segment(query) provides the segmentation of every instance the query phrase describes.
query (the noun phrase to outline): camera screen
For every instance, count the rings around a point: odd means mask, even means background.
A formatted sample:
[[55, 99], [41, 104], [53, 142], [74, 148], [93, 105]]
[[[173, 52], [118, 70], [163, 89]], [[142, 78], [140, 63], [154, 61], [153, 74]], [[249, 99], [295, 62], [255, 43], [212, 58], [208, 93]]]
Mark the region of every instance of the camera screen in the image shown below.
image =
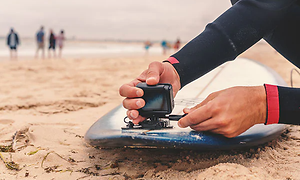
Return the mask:
[[164, 94], [158, 91], [153, 91], [151, 92], [147, 91], [149, 92], [145, 92], [144, 100], [146, 101], [146, 105], [141, 109], [148, 111], [168, 111], [167, 100]]

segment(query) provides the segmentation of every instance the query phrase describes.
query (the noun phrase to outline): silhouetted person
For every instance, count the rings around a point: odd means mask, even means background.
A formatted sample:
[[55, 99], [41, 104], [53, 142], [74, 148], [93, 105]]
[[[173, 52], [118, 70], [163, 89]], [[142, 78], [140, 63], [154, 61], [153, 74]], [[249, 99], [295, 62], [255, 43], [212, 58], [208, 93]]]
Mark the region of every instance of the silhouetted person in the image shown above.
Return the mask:
[[54, 34], [52, 29], [50, 29], [49, 43], [48, 56], [50, 59], [51, 57], [51, 50], [53, 50], [53, 56], [56, 57], [55, 47], [56, 45], [56, 39], [55, 34]]
[[180, 47], [181, 42], [179, 38], [178, 38], [175, 43], [174, 46], [175, 51], [177, 51]]
[[146, 42], [145, 40], [144, 47], [146, 51], [146, 56], [148, 53], [149, 49], [152, 45], [152, 44], [148, 39]]
[[37, 34], [36, 35], [37, 45], [37, 49], [35, 57], [37, 58], [38, 57], [38, 53], [41, 48], [42, 51], [42, 58], [44, 58], [44, 50], [45, 46], [44, 39], [45, 34], [44, 32], [44, 28], [42, 25], [41, 27]]
[[9, 46], [10, 50], [10, 58], [12, 59], [16, 58], [14, 59], [17, 59], [17, 47], [19, 44], [20, 43], [19, 38], [17, 34], [18, 33], [15, 33], [13, 28], [11, 28], [9, 35], [7, 37], [7, 45]]
[[64, 32], [62, 29], [60, 33], [56, 38], [56, 40], [59, 47], [59, 55], [57, 55], [61, 58], [62, 51], [64, 44], [65, 37], [64, 36]]
[[168, 44], [166, 40], [162, 40], [161, 44], [163, 51], [163, 55], [165, 55], [168, 48]]

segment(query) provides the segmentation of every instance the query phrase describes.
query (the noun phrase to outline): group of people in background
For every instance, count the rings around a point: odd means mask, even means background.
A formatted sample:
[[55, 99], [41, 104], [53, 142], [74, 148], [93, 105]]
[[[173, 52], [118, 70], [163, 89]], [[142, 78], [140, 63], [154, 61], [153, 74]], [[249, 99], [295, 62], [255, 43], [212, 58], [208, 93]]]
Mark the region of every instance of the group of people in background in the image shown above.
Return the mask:
[[169, 43], [165, 40], [162, 41], [161, 44], [163, 50], [163, 54], [164, 56], [167, 52], [169, 48], [170, 49], [173, 47], [176, 52], [180, 47], [181, 42], [179, 38], [178, 38], [173, 45]]
[[[48, 53], [48, 57], [51, 58], [51, 50], [53, 54], [53, 57], [56, 57], [56, 44], [58, 45], [59, 49], [58, 57], [61, 57], [61, 55], [63, 47], [63, 43], [65, 39], [63, 30], [61, 30], [59, 35], [56, 36], [53, 31], [54, 30], [50, 29], [49, 42]], [[37, 58], [40, 50], [42, 51], [42, 58], [46, 57], [45, 56], [44, 54], [45, 48], [45, 39], [44, 37], [45, 35], [43, 26], [42, 25], [39, 31], [38, 31], [36, 35], [37, 45], [37, 49], [35, 57]]]
[[[65, 31], [61, 30], [59, 35], [56, 36], [53, 31], [54, 30], [50, 29], [49, 42], [48, 53], [48, 57], [51, 58], [51, 53], [53, 53], [53, 57], [56, 57], [56, 44], [57, 44], [59, 48], [58, 57], [60, 58], [62, 54], [62, 50], [64, 45], [65, 35], [64, 37], [64, 32]], [[10, 55], [11, 59], [17, 59], [17, 48], [20, 43], [20, 39], [18, 35], [14, 30], [12, 27], [9, 34], [7, 37], [7, 44], [10, 50]], [[37, 48], [35, 56], [37, 59], [40, 49], [42, 53], [41, 55], [44, 60], [45, 56], [45, 35], [44, 28], [42, 25], [41, 27], [37, 33], [36, 36]]]
[[[173, 45], [165, 40], [162, 40], [161, 44], [162, 50], [163, 55], [165, 55], [169, 49], [173, 48], [176, 51], [178, 51], [179, 47], [180, 49], [181, 42], [179, 38], [174, 42], [174, 44]], [[148, 54], [149, 49], [152, 45], [152, 43], [148, 40], [144, 42], [144, 47], [146, 51], [146, 54]]]

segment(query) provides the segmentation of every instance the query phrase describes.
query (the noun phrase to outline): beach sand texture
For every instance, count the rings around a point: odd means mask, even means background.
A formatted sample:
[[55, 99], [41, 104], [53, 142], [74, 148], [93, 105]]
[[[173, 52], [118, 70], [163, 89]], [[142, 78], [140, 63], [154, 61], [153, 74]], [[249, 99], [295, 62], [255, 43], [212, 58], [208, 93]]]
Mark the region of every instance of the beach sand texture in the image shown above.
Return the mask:
[[[0, 161], [0, 180], [17, 179], [96, 179], [197, 179], [201, 180], [216, 179], [234, 179], [238, 180], [249, 179], [300, 179], [300, 135], [298, 126], [288, 126], [287, 131], [283, 133], [281, 137], [265, 145], [249, 149], [241, 150], [207, 152], [184, 150], [160, 149], [96, 149], [85, 143], [83, 137], [88, 128], [99, 118], [113, 108], [121, 103], [123, 98], [118, 95], [118, 89], [122, 84], [130, 81], [144, 70], [151, 61], [162, 61], [167, 57], [161, 56], [136, 56], [132, 53], [132, 57], [83, 58], [51, 59], [42, 60], [30, 59], [19, 61], [2, 61], [0, 68], [1, 75], [0, 82], [0, 150], [6, 163]], [[289, 85], [290, 71], [294, 66], [287, 61], [274, 50], [265, 43], [259, 43], [240, 56], [255, 59], [269, 66], [279, 73]], [[295, 84], [300, 86], [300, 77], [295, 76]]]

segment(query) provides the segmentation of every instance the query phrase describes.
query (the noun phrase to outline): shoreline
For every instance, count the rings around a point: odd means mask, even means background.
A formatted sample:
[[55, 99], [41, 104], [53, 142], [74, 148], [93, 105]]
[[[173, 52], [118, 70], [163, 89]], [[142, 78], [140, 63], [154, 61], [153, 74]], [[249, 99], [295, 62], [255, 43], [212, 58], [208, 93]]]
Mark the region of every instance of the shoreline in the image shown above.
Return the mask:
[[[74, 41], [66, 40], [64, 43], [64, 47], [62, 53], [62, 58], [97, 58], [101, 57], [110, 58], [129, 57], [144, 56], [146, 53], [143, 42], [121, 42], [115, 41], [117, 42], [109, 41], [108, 42], [102, 41]], [[17, 50], [18, 58], [19, 60], [30, 59], [35, 59], [35, 55], [37, 48], [36, 42], [32, 39], [23, 42], [21, 39], [21, 45], [18, 46]], [[5, 44], [4, 40], [0, 41], [0, 61], [6, 60], [10, 60], [10, 50]], [[150, 47], [148, 54], [151, 56], [161, 56], [163, 50], [162, 49], [160, 43], [153, 43], [153, 46]], [[48, 56], [48, 42], [46, 42], [44, 50], [45, 52], [45, 59], [49, 59]], [[168, 50], [170, 54], [176, 52], [172, 48]], [[40, 50], [38, 59], [42, 59], [41, 56], [41, 50]], [[56, 55], [58, 55], [58, 46], [56, 46]], [[53, 56], [52, 50], [50, 55]]]

